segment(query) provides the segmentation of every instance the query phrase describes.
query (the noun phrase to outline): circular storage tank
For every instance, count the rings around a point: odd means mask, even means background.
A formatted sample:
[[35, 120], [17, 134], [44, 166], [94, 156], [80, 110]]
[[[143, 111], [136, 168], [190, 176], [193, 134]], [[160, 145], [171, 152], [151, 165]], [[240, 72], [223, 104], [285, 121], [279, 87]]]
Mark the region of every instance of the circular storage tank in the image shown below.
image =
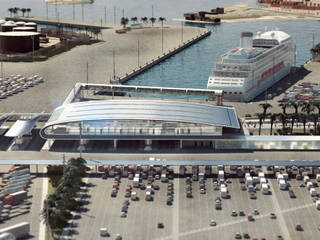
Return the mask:
[[39, 33], [31, 32], [0, 32], [0, 53], [11, 53], [15, 52], [18, 53], [23, 53], [30, 52], [34, 49], [35, 50], [39, 49]]
[[13, 30], [15, 32], [35, 32], [35, 29], [32, 27], [14, 27]]
[[28, 22], [24, 24], [26, 25], [24, 26], [29, 27], [33, 27], [35, 32], [37, 32], [37, 24], [33, 22]]
[[26, 23], [22, 21], [17, 22], [15, 23], [17, 27], [24, 27]]
[[1, 31], [4, 32], [9, 32], [13, 31], [13, 28], [16, 27], [16, 24], [13, 24], [8, 22], [2, 25], [1, 26]]

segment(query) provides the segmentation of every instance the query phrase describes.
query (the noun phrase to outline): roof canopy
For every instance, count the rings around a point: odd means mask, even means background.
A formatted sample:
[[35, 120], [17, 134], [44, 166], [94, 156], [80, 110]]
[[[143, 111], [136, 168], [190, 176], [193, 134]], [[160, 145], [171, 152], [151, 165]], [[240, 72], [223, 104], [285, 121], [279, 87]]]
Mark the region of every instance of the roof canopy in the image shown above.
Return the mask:
[[226, 107], [195, 103], [173, 101], [151, 100], [127, 100], [114, 100], [92, 101], [74, 103], [62, 105], [55, 110], [44, 128], [58, 124], [63, 124], [72, 122], [76, 122], [100, 120], [147, 120], [162, 121], [179, 122], [200, 124], [233, 128], [240, 128], [235, 110], [233, 107]]
[[16, 121], [13, 125], [8, 131], [5, 135], [7, 137], [20, 137], [28, 133], [33, 129], [37, 122], [38, 122], [39, 118], [38, 117], [31, 120], [20, 120]]

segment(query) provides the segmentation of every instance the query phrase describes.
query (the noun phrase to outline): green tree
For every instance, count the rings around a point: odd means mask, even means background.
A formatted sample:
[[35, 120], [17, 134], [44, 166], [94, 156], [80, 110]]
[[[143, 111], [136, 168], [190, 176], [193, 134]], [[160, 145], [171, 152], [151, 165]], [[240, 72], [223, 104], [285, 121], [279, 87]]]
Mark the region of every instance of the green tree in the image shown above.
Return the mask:
[[288, 105], [289, 108], [293, 108], [295, 110], [295, 114], [298, 114], [299, 107], [302, 105], [298, 103], [300, 102], [290, 102]]
[[273, 135], [273, 127], [274, 123], [277, 119], [278, 118], [278, 114], [271, 114], [269, 115], [270, 121], [270, 135]]
[[148, 23], [148, 18], [146, 17], [141, 17], [141, 21], [144, 23]]
[[314, 107], [317, 108], [318, 112], [319, 115], [320, 113], [320, 103], [313, 103]]
[[308, 101], [304, 102], [303, 101], [301, 111], [307, 113], [307, 115], [311, 115], [310, 114], [314, 109], [314, 107], [312, 103], [310, 102], [306, 102]]
[[28, 15], [27, 16], [28, 18], [31, 11], [31, 8], [27, 8], [26, 10]]
[[13, 7], [13, 12], [14, 16], [16, 16], [19, 10], [19, 8], [15, 7], [14, 9]]
[[272, 105], [268, 103], [262, 103], [258, 105], [263, 108], [263, 114], [267, 115], [265, 114], [267, 114], [267, 110], [270, 108], [272, 108]]
[[159, 17], [158, 21], [161, 22], [162, 27], [163, 29], [163, 22], [166, 21], [166, 18], [162, 17]]
[[310, 120], [313, 121], [314, 127], [314, 135], [317, 135], [317, 123], [319, 118], [319, 114], [315, 113], [313, 113], [309, 115]]
[[27, 11], [27, 9], [25, 8], [21, 8], [20, 10], [22, 13], [23, 18], [24, 16]]
[[11, 18], [14, 11], [14, 8], [9, 8], [8, 10], [10, 14], [10, 16]]
[[262, 113], [257, 113], [256, 116], [258, 117], [259, 121], [259, 137], [261, 134], [261, 130], [263, 122], [264, 118], [265, 120], [266, 115]]
[[138, 18], [136, 17], [131, 17], [131, 21], [135, 24], [138, 20]]
[[286, 109], [288, 106], [288, 104], [286, 103], [280, 103], [278, 106], [282, 108], [283, 115], [284, 114], [286, 114]]
[[122, 17], [121, 20], [121, 25], [123, 25], [123, 28], [126, 28], [127, 23], [128, 25], [129, 19], [128, 18]]
[[299, 114], [299, 122], [300, 120], [303, 124], [304, 131], [303, 131], [305, 135], [306, 133], [306, 124], [308, 119], [307, 115], [302, 113], [303, 114]]
[[156, 18], [154, 17], [152, 17], [149, 19], [152, 24], [152, 28], [153, 27], [155, 22], [156, 22]]

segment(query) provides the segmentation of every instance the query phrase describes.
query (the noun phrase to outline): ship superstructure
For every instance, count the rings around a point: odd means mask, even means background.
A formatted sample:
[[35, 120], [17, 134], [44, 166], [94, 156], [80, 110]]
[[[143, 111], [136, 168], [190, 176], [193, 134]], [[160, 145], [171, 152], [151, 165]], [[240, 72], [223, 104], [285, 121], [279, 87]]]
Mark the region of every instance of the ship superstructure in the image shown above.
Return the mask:
[[241, 32], [240, 46], [222, 55], [220, 61], [216, 63], [215, 68], [212, 74], [209, 78], [207, 86], [210, 89], [223, 90], [224, 95], [224, 99], [232, 101], [250, 101], [284, 77], [289, 74], [295, 59], [295, 46], [290, 35], [281, 31], [269, 31], [262, 33], [258, 33], [254, 38], [252, 32]]

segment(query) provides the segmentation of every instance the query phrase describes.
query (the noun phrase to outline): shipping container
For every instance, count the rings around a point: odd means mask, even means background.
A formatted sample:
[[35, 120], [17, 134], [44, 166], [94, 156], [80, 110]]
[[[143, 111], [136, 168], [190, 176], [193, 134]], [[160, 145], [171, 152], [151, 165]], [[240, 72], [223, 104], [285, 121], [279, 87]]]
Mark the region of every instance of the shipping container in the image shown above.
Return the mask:
[[29, 237], [30, 227], [30, 223], [28, 222], [24, 222], [4, 228], [0, 229], [0, 234], [5, 233], [11, 233], [17, 239], [23, 238], [22, 239]]
[[21, 192], [16, 192], [9, 195], [10, 196], [13, 198], [13, 205], [18, 204], [22, 202], [28, 198], [27, 193], [26, 191], [19, 191]]

